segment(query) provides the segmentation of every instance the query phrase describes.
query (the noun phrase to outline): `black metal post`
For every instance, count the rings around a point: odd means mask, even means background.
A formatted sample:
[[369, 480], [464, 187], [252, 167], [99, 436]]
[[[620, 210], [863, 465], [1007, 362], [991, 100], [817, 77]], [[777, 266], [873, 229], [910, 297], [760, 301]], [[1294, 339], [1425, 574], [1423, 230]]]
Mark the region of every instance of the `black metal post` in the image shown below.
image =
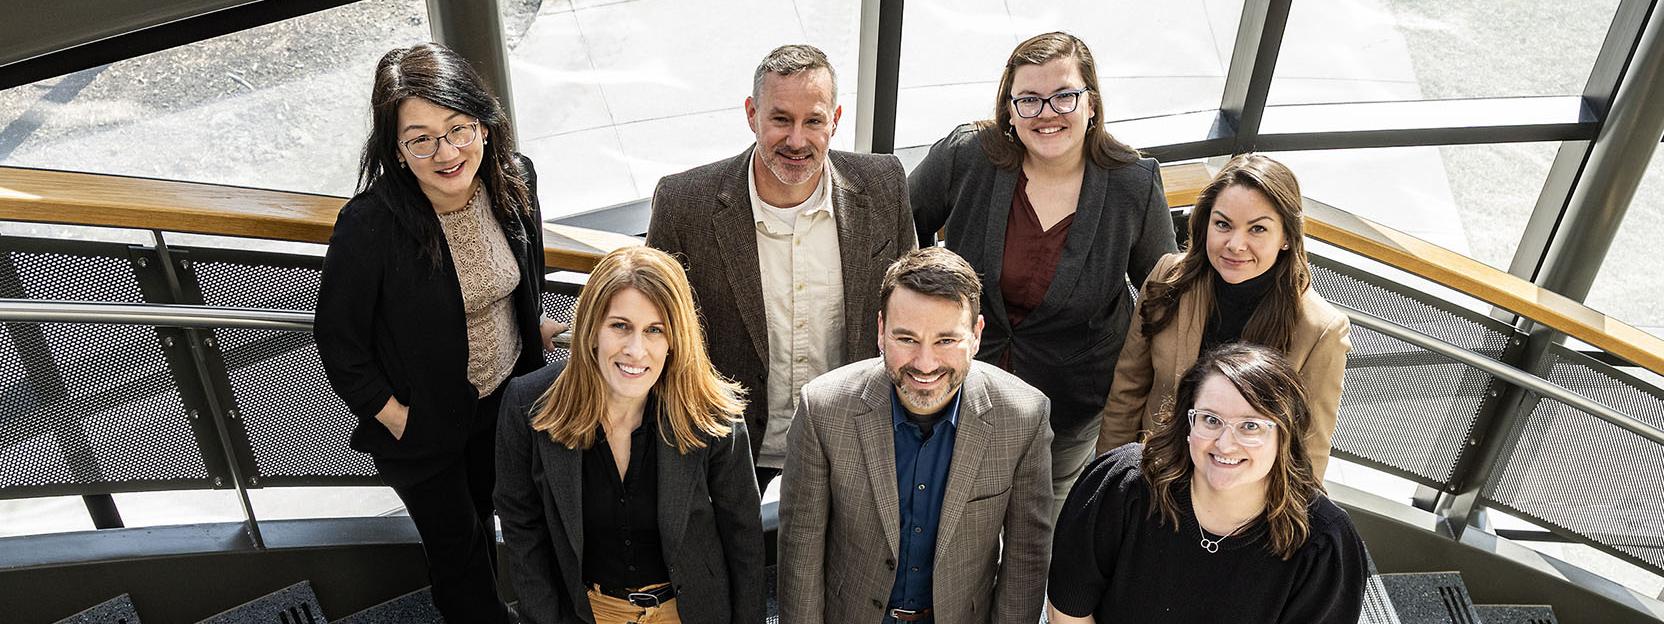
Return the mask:
[[1245, 153], [1255, 149], [1267, 100], [1287, 22], [1292, 0], [1248, 0], [1244, 3], [1220, 107], [1223, 119], [1234, 131], [1233, 153]]
[[863, 0], [861, 13], [859, 66], [858, 73], [858, 103], [856, 151], [872, 153], [893, 153], [895, 149], [896, 118], [898, 109], [900, 64], [905, 0]]
[[107, 494], [89, 494], [81, 496], [96, 529], [103, 529], [124, 528], [124, 523], [112, 495]]
[[430, 29], [434, 40], [449, 47], [468, 60], [498, 98], [511, 120], [515, 119], [508, 58], [498, 2], [494, 0], [427, 0]]

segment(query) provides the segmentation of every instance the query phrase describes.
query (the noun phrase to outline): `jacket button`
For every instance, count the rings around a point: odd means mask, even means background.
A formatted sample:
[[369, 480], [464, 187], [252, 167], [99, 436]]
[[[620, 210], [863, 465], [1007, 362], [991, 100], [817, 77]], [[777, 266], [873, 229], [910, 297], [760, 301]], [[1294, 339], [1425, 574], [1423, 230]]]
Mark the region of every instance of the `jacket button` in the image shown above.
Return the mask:
[[896, 561], [893, 559], [887, 559], [885, 563], [886, 563], [887, 568], [893, 571], [896, 566]]
[[877, 599], [872, 599], [871, 602], [872, 606], [879, 609], [883, 609], [883, 604]]

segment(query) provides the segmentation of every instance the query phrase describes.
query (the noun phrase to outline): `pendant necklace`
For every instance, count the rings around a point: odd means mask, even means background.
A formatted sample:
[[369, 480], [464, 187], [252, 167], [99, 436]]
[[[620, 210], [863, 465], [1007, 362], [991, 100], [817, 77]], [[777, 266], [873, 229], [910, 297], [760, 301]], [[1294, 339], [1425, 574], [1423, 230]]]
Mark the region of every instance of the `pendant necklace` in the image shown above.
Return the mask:
[[1202, 528], [1198, 517], [1197, 523], [1200, 536], [1200, 546], [1210, 554], [1218, 553], [1220, 543], [1233, 536], [1254, 519], [1239, 524], [1239, 525], [1229, 533], [1224, 535], [1217, 539], [1209, 539], [1206, 530]]

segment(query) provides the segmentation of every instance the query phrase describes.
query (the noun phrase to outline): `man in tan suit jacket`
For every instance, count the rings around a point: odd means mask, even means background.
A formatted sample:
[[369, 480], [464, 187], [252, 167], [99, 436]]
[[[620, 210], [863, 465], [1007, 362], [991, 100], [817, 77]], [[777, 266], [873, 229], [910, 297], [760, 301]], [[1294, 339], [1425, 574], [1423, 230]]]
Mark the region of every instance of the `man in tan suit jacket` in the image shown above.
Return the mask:
[[878, 320], [881, 357], [857, 362], [825, 374], [803, 388], [790, 438], [780, 511], [778, 591], [782, 621], [794, 624], [924, 622], [964, 624], [1038, 621], [1043, 599], [1052, 530], [1049, 400], [1017, 377], [973, 359], [982, 329], [979, 279], [967, 263], [947, 249], [931, 247], [905, 255], [885, 274]]
[[646, 244], [678, 256], [685, 265], [706, 332], [713, 366], [749, 390], [745, 415], [761, 490], [782, 469], [797, 390], [816, 376], [840, 365], [876, 355], [874, 326], [880, 277], [893, 260], [917, 246], [903, 168], [893, 155], [856, 154], [828, 149], [842, 111], [836, 101], [836, 76], [822, 51], [808, 45], [787, 45], [772, 51], [755, 70], [753, 96], [745, 100], [748, 122], [758, 141], [737, 156], [663, 178], [655, 191]]

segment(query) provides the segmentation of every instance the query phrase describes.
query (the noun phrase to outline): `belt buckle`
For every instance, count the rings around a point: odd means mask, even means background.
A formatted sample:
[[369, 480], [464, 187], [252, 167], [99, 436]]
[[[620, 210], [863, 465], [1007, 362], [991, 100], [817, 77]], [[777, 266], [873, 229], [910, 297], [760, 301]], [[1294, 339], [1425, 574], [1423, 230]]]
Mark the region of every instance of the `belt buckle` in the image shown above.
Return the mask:
[[920, 614], [920, 610], [897, 608], [890, 608], [889, 613], [890, 617], [900, 620], [903, 616], [910, 617]]
[[661, 606], [661, 601], [656, 594], [648, 592], [630, 592], [626, 598], [632, 605], [643, 608], [652, 608]]

